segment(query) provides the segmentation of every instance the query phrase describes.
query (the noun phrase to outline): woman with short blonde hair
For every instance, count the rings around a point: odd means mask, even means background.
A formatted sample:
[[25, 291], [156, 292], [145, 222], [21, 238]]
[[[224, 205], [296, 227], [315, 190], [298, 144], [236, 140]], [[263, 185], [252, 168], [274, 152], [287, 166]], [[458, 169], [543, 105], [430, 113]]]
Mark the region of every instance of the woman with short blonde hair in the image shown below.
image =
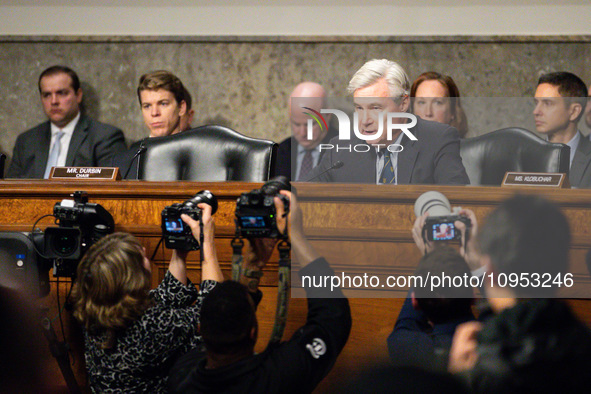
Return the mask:
[[[223, 277], [217, 259], [214, 241], [214, 227], [210, 206], [202, 203], [198, 205], [203, 211], [204, 231], [202, 281], [199, 292], [186, 276], [186, 252], [173, 250], [168, 270], [159, 286], [151, 291], [151, 265], [145, 254], [145, 250], [136, 238], [129, 234], [115, 233], [101, 239], [88, 250], [78, 266], [77, 276], [72, 293], [74, 304], [74, 315], [85, 327], [85, 356], [90, 386], [93, 392], [117, 391], [122, 392], [166, 392], [168, 369], [177, 357], [202, 343], [198, 331], [198, 318], [203, 298]], [[199, 240], [199, 223], [186, 215], [181, 215], [182, 220], [191, 227], [194, 236]]]

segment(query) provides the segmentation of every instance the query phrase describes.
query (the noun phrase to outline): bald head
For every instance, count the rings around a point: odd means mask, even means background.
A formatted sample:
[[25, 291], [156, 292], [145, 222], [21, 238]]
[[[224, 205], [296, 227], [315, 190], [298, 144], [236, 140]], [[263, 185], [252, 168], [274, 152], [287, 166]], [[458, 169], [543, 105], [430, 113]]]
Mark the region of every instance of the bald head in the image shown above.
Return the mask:
[[[322, 141], [328, 131], [323, 129], [315, 122], [313, 124], [313, 137], [310, 141], [307, 137], [307, 129], [308, 119], [312, 119], [304, 112], [310, 112], [302, 107], [307, 107], [319, 112], [323, 107], [325, 103], [326, 93], [324, 88], [320, 84], [313, 82], [302, 82], [295, 87], [290, 96], [288, 106], [292, 133], [297, 142], [306, 149], [313, 149]], [[330, 114], [322, 114], [328, 123], [330, 118]]]

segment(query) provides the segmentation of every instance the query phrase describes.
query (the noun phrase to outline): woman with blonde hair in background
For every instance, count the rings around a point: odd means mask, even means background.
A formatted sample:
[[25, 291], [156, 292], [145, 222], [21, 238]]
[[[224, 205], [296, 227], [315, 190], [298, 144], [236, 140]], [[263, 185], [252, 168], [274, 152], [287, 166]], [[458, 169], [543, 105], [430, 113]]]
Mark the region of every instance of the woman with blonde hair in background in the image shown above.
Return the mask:
[[[85, 356], [90, 386], [93, 392], [117, 391], [122, 392], [165, 392], [169, 368], [177, 357], [202, 343], [198, 332], [198, 321], [201, 303], [205, 295], [223, 278], [217, 259], [214, 241], [214, 224], [209, 205], [202, 203], [198, 207], [203, 210], [204, 233], [202, 275], [202, 282], [199, 292], [188, 279], [186, 271], [186, 252], [173, 250], [168, 270], [159, 286], [151, 291], [151, 266], [143, 247], [134, 236], [123, 233], [111, 234], [101, 239], [89, 249], [78, 266], [77, 277], [73, 290], [74, 315], [85, 327]], [[181, 215], [182, 220], [191, 227], [194, 237], [199, 240], [199, 223], [186, 215]]]

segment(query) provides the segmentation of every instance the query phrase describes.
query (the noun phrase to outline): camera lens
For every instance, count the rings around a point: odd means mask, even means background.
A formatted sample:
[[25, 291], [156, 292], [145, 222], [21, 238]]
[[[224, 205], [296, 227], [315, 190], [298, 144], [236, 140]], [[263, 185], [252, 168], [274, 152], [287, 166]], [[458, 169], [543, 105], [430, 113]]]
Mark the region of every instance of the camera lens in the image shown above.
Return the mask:
[[66, 257], [72, 254], [76, 251], [78, 241], [77, 237], [75, 237], [69, 234], [62, 234], [56, 236], [53, 241], [53, 246], [56, 254]]
[[261, 189], [265, 195], [274, 195], [278, 194], [282, 190], [286, 190], [291, 191], [291, 185], [288, 179], [284, 176], [276, 176], [264, 184]]
[[418, 217], [428, 211], [431, 217], [436, 216], [443, 216], [450, 215], [451, 211], [451, 206], [448, 199], [440, 192], [433, 191], [429, 191], [422, 194], [416, 201], [414, 207], [415, 215]]
[[208, 190], [202, 190], [197, 193], [194, 197], [190, 199], [185, 202], [185, 206], [189, 207], [196, 206], [200, 203], [206, 203], [212, 207], [212, 215], [216, 213], [218, 206], [217, 198]]

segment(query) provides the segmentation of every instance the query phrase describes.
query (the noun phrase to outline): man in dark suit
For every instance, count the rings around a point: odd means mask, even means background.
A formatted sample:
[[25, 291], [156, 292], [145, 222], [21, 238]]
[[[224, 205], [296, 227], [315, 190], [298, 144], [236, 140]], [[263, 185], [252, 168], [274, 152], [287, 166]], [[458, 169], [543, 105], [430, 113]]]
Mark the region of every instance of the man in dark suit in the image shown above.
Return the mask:
[[[319, 112], [325, 103], [325, 90], [320, 84], [313, 82], [303, 82], [296, 86], [289, 98], [289, 105], [290, 125], [292, 136], [279, 143], [275, 174], [285, 176], [291, 180], [307, 180], [310, 172], [319, 162], [323, 154], [319, 149], [319, 145], [328, 143], [331, 139], [337, 135], [337, 131], [317, 122], [313, 124], [313, 135], [312, 139], [307, 139], [307, 121], [312, 118], [306, 112], [311, 112], [303, 107], [311, 108]], [[323, 116], [328, 124], [330, 120], [330, 114]]]
[[[348, 91], [353, 94], [357, 119], [356, 134], [351, 133], [351, 139], [347, 140], [332, 139], [328, 146], [321, 145], [320, 150], [326, 150], [319, 165], [311, 172], [310, 177], [316, 177], [317, 181], [326, 182], [391, 184], [455, 184], [464, 185], [470, 183], [459, 153], [459, 135], [455, 128], [438, 123], [417, 119], [415, 127], [404, 127], [408, 120], [415, 116], [406, 113], [409, 107], [409, 95], [410, 81], [401, 66], [392, 61], [375, 59], [368, 62], [354, 75], [349, 84]], [[390, 137], [385, 129], [390, 122], [401, 127], [391, 131]], [[343, 163], [342, 168], [330, 168], [339, 161]], [[399, 117], [387, 117], [398, 112]]]
[[535, 108], [533, 112], [537, 131], [542, 134], [546, 135], [550, 142], [567, 144], [571, 149], [569, 179], [572, 186], [582, 188], [591, 188], [591, 142], [578, 131], [578, 123], [583, 116], [587, 100], [587, 88], [584, 82], [577, 76], [568, 72], [555, 72], [542, 75], [539, 79], [535, 95]]
[[114, 153], [126, 150], [125, 140], [122, 131], [112, 126], [95, 121], [80, 112], [82, 96], [79, 79], [74, 71], [64, 66], [52, 66], [41, 73], [38, 84], [44, 111], [49, 120], [19, 135], [15, 144], [12, 161], [6, 177], [13, 178], [47, 178], [52, 166], [109, 166]]
[[[165, 70], [157, 70], [141, 76], [137, 90], [138, 98], [145, 124], [150, 133], [148, 138], [169, 136], [190, 129], [194, 111], [191, 107], [192, 101], [191, 95], [182, 83], [180, 79], [170, 72]], [[136, 179], [141, 145], [143, 139], [132, 144], [129, 150], [114, 156], [112, 166], [120, 168], [121, 175], [127, 179]]]

